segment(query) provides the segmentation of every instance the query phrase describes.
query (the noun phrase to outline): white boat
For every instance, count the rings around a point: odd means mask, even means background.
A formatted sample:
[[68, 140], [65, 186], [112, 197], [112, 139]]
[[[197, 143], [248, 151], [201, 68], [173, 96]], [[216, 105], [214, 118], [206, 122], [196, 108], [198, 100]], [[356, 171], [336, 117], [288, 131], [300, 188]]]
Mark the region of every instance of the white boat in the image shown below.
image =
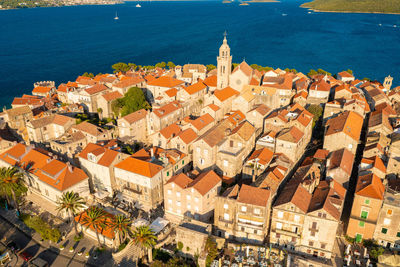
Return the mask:
[[392, 26], [396, 28], [397, 26], [398, 25], [394, 25]]
[[282, 16], [287, 16], [287, 14], [283, 13]]
[[114, 20], [118, 20], [119, 18], [117, 14], [117, 13], [116, 11], [116, 15], [114, 19]]
[[139, 8], [142, 6], [139, 4], [137, 4], [136, 7]]
[[308, 14], [311, 14], [313, 12], [309, 11]]
[[381, 22], [379, 25], [380, 26], [382, 26]]

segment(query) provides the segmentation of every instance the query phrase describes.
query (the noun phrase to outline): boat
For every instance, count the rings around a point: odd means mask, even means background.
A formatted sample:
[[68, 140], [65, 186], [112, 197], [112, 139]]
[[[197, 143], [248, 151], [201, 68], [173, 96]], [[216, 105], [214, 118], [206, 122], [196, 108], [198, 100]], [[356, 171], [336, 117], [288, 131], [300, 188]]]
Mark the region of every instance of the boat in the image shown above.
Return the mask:
[[311, 14], [313, 12], [309, 11], [308, 14]]
[[139, 8], [142, 6], [139, 4], [137, 4], [136, 7]]
[[287, 14], [283, 13], [282, 16], [287, 16]]
[[381, 22], [379, 25], [380, 26], [382, 26]]
[[250, 5], [246, 2], [242, 2], [238, 5], [243, 6], [247, 6]]
[[227, 4], [228, 3], [232, 3], [234, 1], [227, 0], [223, 0], [222, 3]]
[[397, 26], [398, 25], [394, 25], [392, 26], [396, 28]]
[[116, 11], [116, 15], [114, 19], [114, 20], [118, 20], [119, 18], [117, 14], [117, 13]]

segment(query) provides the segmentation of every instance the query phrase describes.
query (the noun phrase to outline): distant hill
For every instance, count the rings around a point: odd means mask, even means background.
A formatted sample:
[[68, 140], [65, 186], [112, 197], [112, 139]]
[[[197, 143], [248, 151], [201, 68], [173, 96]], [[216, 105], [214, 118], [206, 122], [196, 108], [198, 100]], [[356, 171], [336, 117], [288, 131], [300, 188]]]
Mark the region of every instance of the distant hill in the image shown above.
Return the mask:
[[354, 12], [377, 13], [400, 13], [400, 0], [313, 0], [312, 2], [304, 3], [302, 7], [308, 8], [320, 11], [345, 12]]

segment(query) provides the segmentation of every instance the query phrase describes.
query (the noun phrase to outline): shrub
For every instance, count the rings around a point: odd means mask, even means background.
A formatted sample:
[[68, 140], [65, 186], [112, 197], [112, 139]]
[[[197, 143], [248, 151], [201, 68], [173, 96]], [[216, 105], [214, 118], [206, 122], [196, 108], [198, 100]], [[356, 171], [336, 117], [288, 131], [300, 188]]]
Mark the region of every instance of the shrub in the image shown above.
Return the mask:
[[178, 250], [182, 250], [183, 248], [183, 243], [182, 242], [178, 242], [177, 244], [177, 248]]
[[83, 235], [84, 234], [80, 233], [79, 234], [74, 236], [74, 240], [75, 242], [79, 242], [83, 237]]
[[118, 252], [123, 250], [127, 245], [128, 243], [129, 245], [129, 241], [131, 240], [127, 239], [122, 243], [120, 244], [118, 248]]
[[21, 214], [20, 218], [27, 226], [35, 231], [40, 234], [42, 239], [45, 240], [50, 240], [53, 242], [58, 242], [61, 236], [61, 234], [59, 230], [55, 228], [52, 228], [38, 216], [31, 216], [27, 214]]

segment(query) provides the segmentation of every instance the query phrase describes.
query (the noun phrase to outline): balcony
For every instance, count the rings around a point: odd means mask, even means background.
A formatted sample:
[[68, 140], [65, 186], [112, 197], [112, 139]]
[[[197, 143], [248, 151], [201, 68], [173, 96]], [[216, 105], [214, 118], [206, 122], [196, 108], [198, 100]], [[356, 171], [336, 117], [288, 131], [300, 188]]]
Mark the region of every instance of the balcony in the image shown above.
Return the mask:
[[300, 233], [296, 233], [288, 230], [280, 229], [275, 229], [277, 228], [273, 229], [273, 231], [282, 235], [294, 237], [298, 237], [296, 238], [300, 237]]
[[233, 220], [226, 220], [223, 216], [219, 216], [219, 218], [218, 218], [220, 222], [232, 224], [233, 222]]
[[123, 190], [128, 192], [132, 194], [142, 195], [143, 191], [142, 193], [142, 190], [138, 190], [124, 186]]

